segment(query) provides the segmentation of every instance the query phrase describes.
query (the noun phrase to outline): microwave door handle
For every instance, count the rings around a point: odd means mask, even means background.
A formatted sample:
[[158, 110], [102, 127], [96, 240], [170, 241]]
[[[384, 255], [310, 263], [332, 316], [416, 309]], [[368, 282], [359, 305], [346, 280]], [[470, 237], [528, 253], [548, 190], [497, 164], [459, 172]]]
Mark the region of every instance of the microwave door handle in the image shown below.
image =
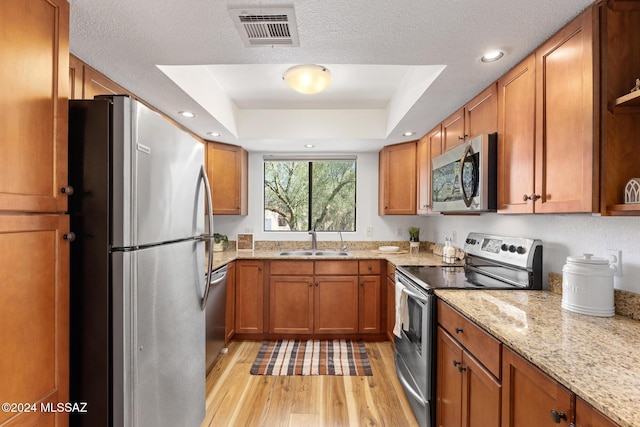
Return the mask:
[[468, 144], [465, 149], [461, 157], [460, 163], [459, 176], [460, 194], [461, 192], [462, 199], [466, 206], [467, 207], [471, 207], [473, 194], [476, 194], [478, 182], [477, 177], [477, 165], [474, 164], [472, 173], [476, 176], [473, 178], [474, 188], [470, 196], [467, 196], [464, 185], [464, 165], [466, 157], [471, 157], [472, 162], [475, 163], [475, 161], [473, 158], [474, 153], [471, 144]]

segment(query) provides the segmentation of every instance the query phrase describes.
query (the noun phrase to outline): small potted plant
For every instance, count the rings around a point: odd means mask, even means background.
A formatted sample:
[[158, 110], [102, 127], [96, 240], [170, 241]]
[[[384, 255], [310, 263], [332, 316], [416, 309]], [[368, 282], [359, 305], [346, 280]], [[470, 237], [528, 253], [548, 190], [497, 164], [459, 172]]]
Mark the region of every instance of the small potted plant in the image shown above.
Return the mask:
[[419, 235], [420, 228], [414, 227], [409, 227], [408, 230], [410, 237], [409, 239], [410, 243], [410, 254], [415, 255], [419, 252], [419, 248], [420, 244]]
[[218, 233], [214, 233], [214, 240], [213, 251], [216, 252], [220, 252], [224, 250], [228, 249], [229, 245], [228, 237], [226, 235]]

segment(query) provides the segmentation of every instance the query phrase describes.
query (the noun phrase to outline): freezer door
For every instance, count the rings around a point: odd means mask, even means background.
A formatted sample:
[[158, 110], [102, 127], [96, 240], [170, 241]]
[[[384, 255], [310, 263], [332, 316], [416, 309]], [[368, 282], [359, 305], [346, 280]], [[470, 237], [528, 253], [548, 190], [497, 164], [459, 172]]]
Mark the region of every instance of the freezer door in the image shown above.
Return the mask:
[[114, 247], [132, 247], [182, 239], [204, 233], [204, 186], [200, 178], [200, 170], [204, 162], [204, 149], [203, 144], [139, 102], [121, 97], [114, 97], [114, 140], [113, 144], [114, 162], [114, 220], [122, 214], [121, 231], [116, 228], [118, 224], [114, 222]]
[[186, 241], [123, 253], [125, 258], [132, 257], [128, 264], [132, 265], [132, 283], [128, 286], [130, 315], [131, 322], [127, 353], [131, 354], [131, 392], [125, 391], [124, 396], [132, 396], [131, 403], [125, 402], [125, 425], [141, 426], [200, 426], [205, 414], [205, 315], [200, 306], [205, 287], [204, 272], [204, 242]]

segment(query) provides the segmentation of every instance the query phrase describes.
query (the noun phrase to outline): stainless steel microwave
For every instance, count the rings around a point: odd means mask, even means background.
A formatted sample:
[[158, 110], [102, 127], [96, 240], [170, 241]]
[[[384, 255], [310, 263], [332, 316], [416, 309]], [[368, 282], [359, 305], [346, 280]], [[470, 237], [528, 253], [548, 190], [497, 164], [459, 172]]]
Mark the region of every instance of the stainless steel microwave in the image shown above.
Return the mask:
[[438, 212], [474, 212], [495, 211], [497, 206], [497, 132], [478, 136], [446, 152], [432, 160], [432, 210]]

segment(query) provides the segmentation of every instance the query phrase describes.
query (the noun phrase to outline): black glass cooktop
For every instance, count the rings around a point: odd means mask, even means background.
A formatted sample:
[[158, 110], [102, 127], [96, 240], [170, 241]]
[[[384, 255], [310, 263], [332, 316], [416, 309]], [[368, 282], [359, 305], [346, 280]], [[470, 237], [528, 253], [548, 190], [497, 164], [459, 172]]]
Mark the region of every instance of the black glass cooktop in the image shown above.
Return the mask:
[[516, 286], [470, 270], [467, 270], [463, 267], [433, 266], [399, 266], [398, 270], [422, 287], [426, 289], [446, 288], [453, 289], [501, 289], [518, 288]]

